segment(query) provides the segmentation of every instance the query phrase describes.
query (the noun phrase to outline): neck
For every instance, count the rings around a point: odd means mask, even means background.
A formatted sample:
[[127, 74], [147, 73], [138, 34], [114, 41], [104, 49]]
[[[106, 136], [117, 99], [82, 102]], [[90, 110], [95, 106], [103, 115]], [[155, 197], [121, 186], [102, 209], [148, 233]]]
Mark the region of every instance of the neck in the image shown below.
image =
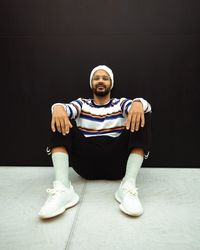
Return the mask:
[[110, 100], [110, 94], [106, 95], [108, 96], [101, 96], [103, 97], [99, 96], [93, 95], [93, 97], [95, 104], [99, 105], [103, 105], [109, 102]]

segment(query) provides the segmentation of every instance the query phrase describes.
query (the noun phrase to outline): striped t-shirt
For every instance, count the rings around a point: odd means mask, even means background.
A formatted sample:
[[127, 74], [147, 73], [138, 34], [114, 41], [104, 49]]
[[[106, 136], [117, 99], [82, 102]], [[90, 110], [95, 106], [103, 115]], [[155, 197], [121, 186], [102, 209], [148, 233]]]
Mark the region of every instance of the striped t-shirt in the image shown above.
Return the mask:
[[80, 129], [84, 136], [88, 137], [97, 136], [105, 136], [118, 137], [125, 128], [125, 121], [132, 103], [134, 101], [138, 100], [142, 102], [145, 113], [151, 112], [151, 105], [147, 101], [142, 98], [137, 98], [133, 100], [125, 98], [111, 98], [107, 104], [101, 105], [97, 104], [91, 99], [78, 98], [78, 99], [66, 104], [62, 103], [55, 103], [52, 107], [52, 112], [55, 105], [62, 105], [65, 109], [70, 119], [75, 119], [78, 128]]

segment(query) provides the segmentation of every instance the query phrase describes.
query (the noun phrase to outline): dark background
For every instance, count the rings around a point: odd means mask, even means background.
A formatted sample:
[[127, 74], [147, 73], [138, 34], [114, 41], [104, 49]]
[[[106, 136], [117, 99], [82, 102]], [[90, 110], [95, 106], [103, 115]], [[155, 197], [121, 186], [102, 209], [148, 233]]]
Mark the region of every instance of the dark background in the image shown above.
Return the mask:
[[106, 0], [102, 1], [88, 0], [7, 0], [0, 3], [0, 47], [1, 89], [0, 93], [1, 111], [1, 125], [0, 130], [1, 146], [0, 165], [51, 165], [50, 157], [46, 156], [45, 149], [47, 145], [51, 117], [50, 106], [55, 102], [68, 102], [79, 97], [90, 97], [89, 76], [91, 69], [100, 64], [105, 64], [114, 70], [115, 84], [113, 91], [113, 97], [120, 97], [124, 96], [129, 98], [142, 97], [148, 100], [152, 104], [153, 112], [153, 142], [150, 158], [145, 162], [144, 166], [179, 167], [200, 167], [199, 99], [200, 89], [199, 85], [200, 75], [199, 71], [200, 61], [200, 0], [186, 0]]

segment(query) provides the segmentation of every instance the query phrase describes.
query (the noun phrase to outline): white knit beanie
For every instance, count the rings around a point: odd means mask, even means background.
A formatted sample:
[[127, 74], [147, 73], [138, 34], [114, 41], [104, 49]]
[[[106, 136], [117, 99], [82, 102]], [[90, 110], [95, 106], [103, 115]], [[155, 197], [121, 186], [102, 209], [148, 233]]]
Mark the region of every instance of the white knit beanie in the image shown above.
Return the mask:
[[109, 75], [111, 79], [111, 85], [112, 83], [111, 88], [112, 90], [114, 83], [114, 78], [113, 73], [111, 69], [105, 65], [100, 65], [96, 67], [91, 71], [90, 78], [90, 86], [92, 89], [92, 78], [94, 73], [98, 70], [102, 70], [106, 71]]

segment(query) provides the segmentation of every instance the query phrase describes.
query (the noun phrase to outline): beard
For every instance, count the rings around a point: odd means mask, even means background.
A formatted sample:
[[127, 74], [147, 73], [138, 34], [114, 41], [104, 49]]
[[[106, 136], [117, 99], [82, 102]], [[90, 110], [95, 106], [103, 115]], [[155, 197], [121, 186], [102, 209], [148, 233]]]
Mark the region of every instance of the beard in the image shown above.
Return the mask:
[[[111, 87], [107, 87], [102, 84], [97, 84], [96, 86], [92, 88], [93, 93], [97, 96], [102, 97], [106, 96], [107, 95], [108, 95], [111, 90]], [[105, 89], [99, 89], [99, 87], [103, 87]]]

